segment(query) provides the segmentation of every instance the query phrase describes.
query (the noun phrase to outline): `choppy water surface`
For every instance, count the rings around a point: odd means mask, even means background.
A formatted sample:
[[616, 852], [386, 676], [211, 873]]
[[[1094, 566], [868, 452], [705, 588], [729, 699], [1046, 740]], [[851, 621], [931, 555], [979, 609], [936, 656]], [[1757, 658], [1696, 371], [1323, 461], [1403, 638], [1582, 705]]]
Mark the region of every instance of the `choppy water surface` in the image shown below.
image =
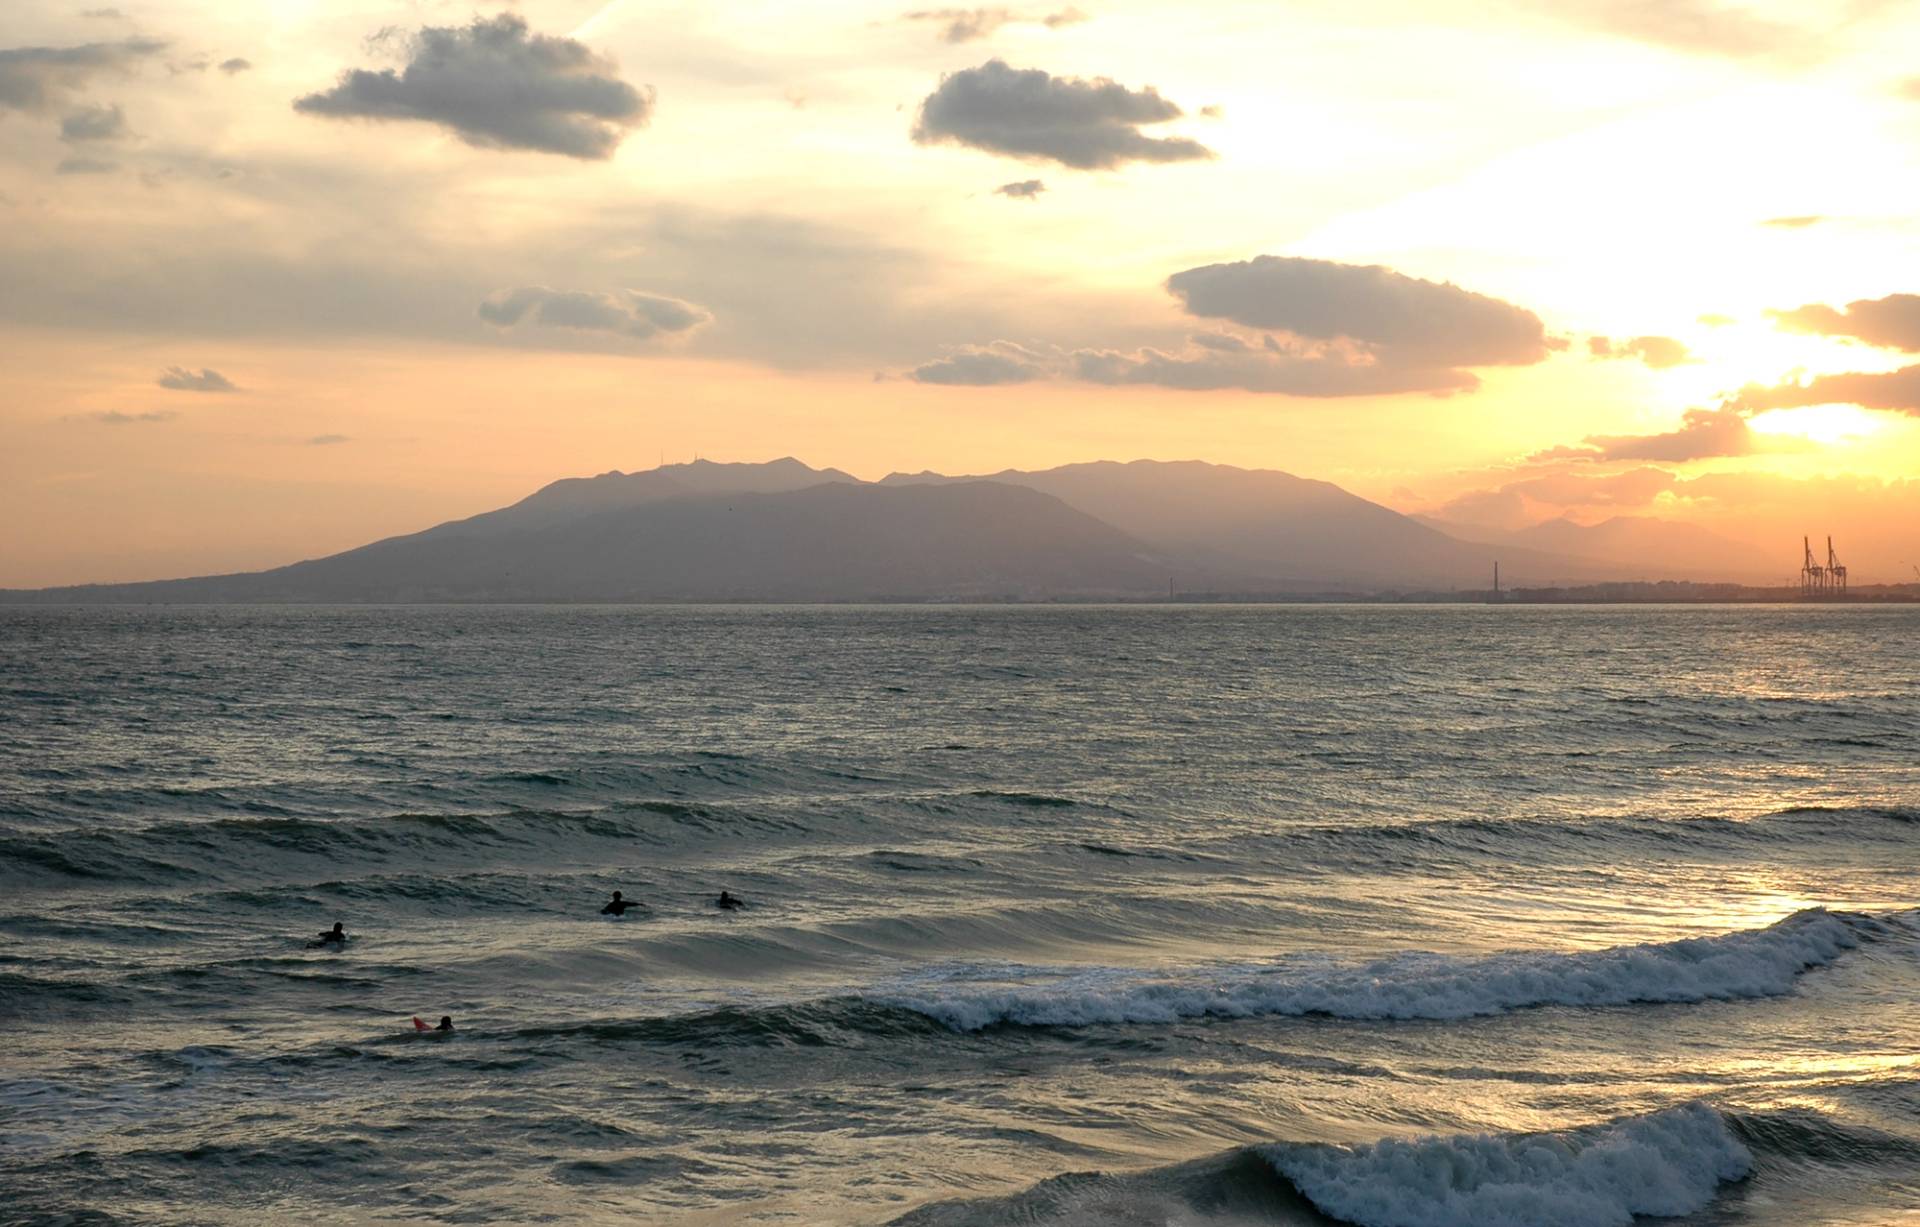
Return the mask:
[[[1607, 1227], [1647, 1214], [1698, 1224], [1893, 1224], [1920, 1217], [1920, 610], [1887, 608], [1195, 608], [0, 610], [0, 1220], [55, 1223], [466, 1222], [1363, 1224], [1367, 1227]], [[613, 888], [647, 905], [621, 921], [595, 914]], [[354, 936], [344, 952], [305, 945], [336, 919]], [[407, 1019], [446, 1013], [458, 1032], [417, 1038]], [[723, 886], [751, 903], [732, 915], [708, 906]]]

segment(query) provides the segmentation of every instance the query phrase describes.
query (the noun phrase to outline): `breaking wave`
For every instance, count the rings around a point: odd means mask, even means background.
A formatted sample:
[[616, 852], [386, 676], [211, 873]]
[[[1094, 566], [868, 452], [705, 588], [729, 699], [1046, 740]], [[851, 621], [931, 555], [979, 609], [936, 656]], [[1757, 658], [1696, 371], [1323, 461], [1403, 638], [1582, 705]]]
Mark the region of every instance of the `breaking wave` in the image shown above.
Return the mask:
[[1109, 968], [1086, 969], [1034, 984], [1034, 969], [957, 968], [926, 976], [900, 989], [873, 994], [874, 1000], [920, 1012], [959, 1032], [1001, 1025], [1058, 1026], [1171, 1022], [1182, 1018], [1321, 1015], [1360, 1020], [1459, 1019], [1550, 1005], [1585, 1007], [1756, 998], [1787, 994], [1802, 971], [1827, 965], [1883, 928], [1872, 918], [1813, 907], [1764, 928], [1716, 936], [1569, 953], [1529, 951], [1470, 958], [1414, 952], [1357, 964], [1320, 956], [1294, 956], [1266, 966], [1237, 965], [1161, 973]]
[[1382, 1141], [1359, 1146], [1284, 1144], [1261, 1148], [1268, 1161], [1322, 1212], [1361, 1227], [1528, 1227], [1549, 1222], [1560, 1227], [1625, 1227], [1637, 1216], [1680, 1216], [1704, 1208], [1722, 1184], [1747, 1176], [1755, 1158], [1717, 1111], [1696, 1103], [1582, 1129], [1532, 1134], [1483, 1134]]

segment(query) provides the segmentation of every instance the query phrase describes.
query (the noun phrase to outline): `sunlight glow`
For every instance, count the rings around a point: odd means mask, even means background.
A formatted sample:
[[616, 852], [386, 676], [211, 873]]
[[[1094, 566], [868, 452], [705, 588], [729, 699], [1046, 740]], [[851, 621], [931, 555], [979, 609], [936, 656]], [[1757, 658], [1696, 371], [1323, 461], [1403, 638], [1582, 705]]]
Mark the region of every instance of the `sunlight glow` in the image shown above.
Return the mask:
[[1854, 405], [1828, 404], [1763, 412], [1750, 419], [1748, 427], [1756, 433], [1774, 435], [1792, 435], [1825, 444], [1848, 442], [1884, 431], [1887, 424], [1884, 416]]

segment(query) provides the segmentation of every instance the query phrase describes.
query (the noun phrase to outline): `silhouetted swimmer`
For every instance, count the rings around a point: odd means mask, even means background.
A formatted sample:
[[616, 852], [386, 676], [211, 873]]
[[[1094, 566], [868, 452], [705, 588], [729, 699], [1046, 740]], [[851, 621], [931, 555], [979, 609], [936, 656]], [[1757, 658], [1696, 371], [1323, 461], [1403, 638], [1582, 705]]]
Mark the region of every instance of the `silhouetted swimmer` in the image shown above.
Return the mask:
[[442, 1016], [437, 1026], [429, 1027], [419, 1016], [414, 1016], [412, 1020], [417, 1032], [434, 1032], [449, 1033], [454, 1031], [454, 1026], [450, 1016]]
[[620, 891], [616, 890], [612, 894], [611, 900], [601, 910], [601, 914], [621, 917], [626, 911], [643, 906], [637, 902], [624, 900]]
[[723, 910], [737, 910], [745, 907], [744, 902], [723, 889], [715, 902], [715, 906]]
[[335, 922], [332, 928], [319, 934], [314, 946], [336, 945], [344, 947], [348, 938], [344, 932], [343, 922]]

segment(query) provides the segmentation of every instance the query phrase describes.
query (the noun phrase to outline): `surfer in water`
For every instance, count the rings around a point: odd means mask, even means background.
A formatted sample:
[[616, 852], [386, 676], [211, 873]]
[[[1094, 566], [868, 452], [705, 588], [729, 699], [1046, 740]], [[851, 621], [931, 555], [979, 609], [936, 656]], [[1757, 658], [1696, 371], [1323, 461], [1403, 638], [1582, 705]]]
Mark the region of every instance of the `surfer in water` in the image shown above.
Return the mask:
[[636, 902], [624, 900], [621, 892], [617, 890], [612, 893], [612, 898], [601, 910], [600, 914], [621, 917], [626, 911], [642, 906]]
[[455, 1030], [450, 1016], [442, 1016], [437, 1026], [429, 1027], [419, 1016], [414, 1016], [412, 1020], [417, 1032], [438, 1032], [449, 1033]]
[[723, 889], [714, 903], [716, 907], [723, 910], [737, 910], [745, 907], [744, 902]]
[[335, 922], [331, 929], [319, 934], [316, 941], [310, 944], [317, 947], [321, 946], [336, 945], [344, 948], [347, 939], [342, 922]]

